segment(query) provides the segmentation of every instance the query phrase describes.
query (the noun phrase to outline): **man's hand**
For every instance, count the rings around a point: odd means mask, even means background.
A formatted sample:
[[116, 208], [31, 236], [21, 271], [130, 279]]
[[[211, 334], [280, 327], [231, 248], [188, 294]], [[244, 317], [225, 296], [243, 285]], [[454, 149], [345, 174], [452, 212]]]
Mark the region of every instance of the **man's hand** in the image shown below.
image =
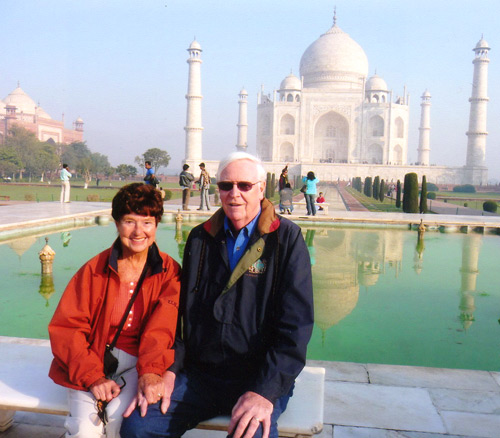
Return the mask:
[[118, 396], [120, 392], [120, 386], [113, 380], [101, 377], [90, 386], [89, 389], [96, 399], [104, 401], [109, 402], [114, 398]]
[[263, 432], [262, 438], [268, 438], [269, 436], [271, 421], [271, 415], [273, 411], [273, 405], [269, 400], [254, 392], [248, 391], [241, 396], [238, 400], [232, 411], [231, 421], [228, 427], [228, 433], [234, 438], [252, 438], [262, 422]]
[[174, 387], [175, 375], [172, 371], [166, 371], [162, 377], [155, 374], [145, 374], [139, 378], [138, 385], [138, 392], [124, 412], [122, 417], [128, 417], [138, 405], [140, 407], [140, 411], [142, 418], [146, 415], [148, 405], [155, 403], [162, 399], [160, 408], [162, 413], [166, 413], [170, 403], [170, 398]]

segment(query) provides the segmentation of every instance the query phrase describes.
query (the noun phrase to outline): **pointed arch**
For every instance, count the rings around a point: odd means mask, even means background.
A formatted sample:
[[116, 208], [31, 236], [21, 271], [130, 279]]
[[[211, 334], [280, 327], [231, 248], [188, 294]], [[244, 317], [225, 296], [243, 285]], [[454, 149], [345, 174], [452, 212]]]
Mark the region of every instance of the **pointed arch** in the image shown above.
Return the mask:
[[280, 145], [279, 152], [279, 161], [286, 162], [293, 162], [294, 160], [294, 147], [292, 143], [288, 142], [285, 142]]
[[382, 164], [383, 160], [383, 150], [381, 145], [374, 143], [375, 144], [371, 144], [368, 148], [368, 162], [371, 164]]
[[316, 123], [314, 129], [314, 139], [313, 160], [323, 162], [347, 162], [348, 158], [348, 150], [349, 124], [346, 118], [342, 115], [334, 111], [330, 111], [319, 118]]
[[384, 136], [384, 120], [381, 116], [377, 115], [370, 117], [369, 124], [369, 132], [371, 136], [375, 137], [379, 137]]
[[402, 118], [401, 117], [397, 117], [395, 120], [396, 138], [404, 138], [404, 122]]
[[294, 135], [295, 133], [295, 120], [293, 116], [289, 114], [285, 114], [281, 119], [280, 124], [280, 134], [283, 135]]
[[393, 148], [393, 164], [400, 165], [404, 164], [403, 163], [403, 151], [402, 147], [398, 144]]

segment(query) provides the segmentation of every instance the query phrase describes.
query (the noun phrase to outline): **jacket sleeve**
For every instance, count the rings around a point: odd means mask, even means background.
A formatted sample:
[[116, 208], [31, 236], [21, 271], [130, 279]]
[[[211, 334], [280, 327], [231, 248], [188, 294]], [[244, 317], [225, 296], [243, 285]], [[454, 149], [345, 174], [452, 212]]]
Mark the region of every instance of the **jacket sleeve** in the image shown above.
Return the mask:
[[281, 396], [288, 393], [296, 378], [304, 366], [306, 359], [307, 345], [311, 337], [314, 321], [314, 315], [312, 277], [309, 253], [299, 228], [294, 226], [290, 237], [280, 254], [280, 267], [276, 285], [276, 291], [274, 300], [274, 316], [266, 329], [270, 331], [266, 354], [254, 385], [250, 390], [262, 395], [273, 403]]
[[[94, 274], [88, 263], [78, 271], [68, 284], [62, 296], [50, 323], [48, 328], [52, 351], [58, 365], [67, 371], [70, 382], [77, 386], [87, 388], [99, 378], [104, 376], [102, 358], [96, 353], [95, 349], [90, 348], [89, 339], [91, 335], [91, 328], [94, 323], [93, 318], [97, 317], [98, 312], [93, 311], [92, 307], [98, 307], [103, 305], [102, 300], [104, 284], [102, 280], [94, 289], [92, 281]], [[94, 298], [90, 295], [94, 293]]]
[[183, 320], [186, 303], [186, 291], [193, 286], [190, 281], [193, 279], [192, 270], [193, 268], [189, 262], [194, 258], [190, 256], [192, 250], [194, 234], [199, 235], [199, 229], [195, 228], [189, 234], [184, 251], [183, 262], [181, 287], [179, 301], [179, 309], [174, 347], [175, 353], [174, 363], [168, 369], [176, 374], [184, 367], [185, 353], [185, 346], [183, 338]]
[[160, 287], [160, 294], [152, 312], [147, 320], [145, 327], [141, 335], [137, 368], [139, 377], [147, 373], [152, 373], [160, 375], [174, 363], [174, 354], [173, 345], [174, 343], [179, 301], [180, 279], [181, 270], [179, 264], [170, 257], [168, 255], [166, 270], [162, 275]]

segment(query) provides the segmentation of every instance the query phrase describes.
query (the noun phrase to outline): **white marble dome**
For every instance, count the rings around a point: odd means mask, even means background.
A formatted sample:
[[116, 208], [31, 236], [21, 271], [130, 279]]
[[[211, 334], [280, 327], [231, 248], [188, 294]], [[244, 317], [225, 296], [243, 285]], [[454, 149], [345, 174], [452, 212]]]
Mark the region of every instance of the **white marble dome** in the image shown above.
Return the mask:
[[196, 50], [201, 51], [201, 46], [196, 39], [190, 44], [188, 51], [189, 50]]
[[32, 115], [36, 113], [39, 116], [44, 118], [51, 119], [50, 115], [48, 114], [40, 107], [18, 86], [18, 87], [9, 94], [4, 100], [5, 104], [16, 106], [16, 113], [23, 113], [28, 115]]
[[281, 83], [280, 88], [280, 90], [294, 90], [298, 91], [301, 90], [302, 86], [301, 80], [296, 76], [294, 74], [290, 73]]
[[476, 44], [475, 49], [490, 49], [490, 48], [487, 42], [482, 37], [481, 40]]
[[385, 80], [376, 74], [375, 74], [367, 80], [366, 85], [366, 90], [369, 91], [388, 91], [388, 88], [386, 83]]
[[367, 77], [368, 71], [368, 60], [365, 53], [359, 44], [354, 41], [348, 34], [344, 32], [335, 24], [326, 33], [322, 35], [305, 50], [300, 62], [300, 74], [304, 79], [304, 87], [315, 87], [322, 88], [335, 86], [336, 83], [352, 83], [361, 84], [363, 79]]

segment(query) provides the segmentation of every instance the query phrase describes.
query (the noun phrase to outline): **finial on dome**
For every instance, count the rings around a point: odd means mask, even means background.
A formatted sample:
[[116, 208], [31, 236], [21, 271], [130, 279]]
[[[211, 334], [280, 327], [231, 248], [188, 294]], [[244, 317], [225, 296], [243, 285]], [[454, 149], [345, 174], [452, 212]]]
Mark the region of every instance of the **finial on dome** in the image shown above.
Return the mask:
[[20, 85], [20, 81], [17, 81], [17, 86], [19, 89]]
[[336, 26], [337, 17], [336, 16], [336, 6], [334, 6], [334, 11], [333, 22], [333, 26]]

